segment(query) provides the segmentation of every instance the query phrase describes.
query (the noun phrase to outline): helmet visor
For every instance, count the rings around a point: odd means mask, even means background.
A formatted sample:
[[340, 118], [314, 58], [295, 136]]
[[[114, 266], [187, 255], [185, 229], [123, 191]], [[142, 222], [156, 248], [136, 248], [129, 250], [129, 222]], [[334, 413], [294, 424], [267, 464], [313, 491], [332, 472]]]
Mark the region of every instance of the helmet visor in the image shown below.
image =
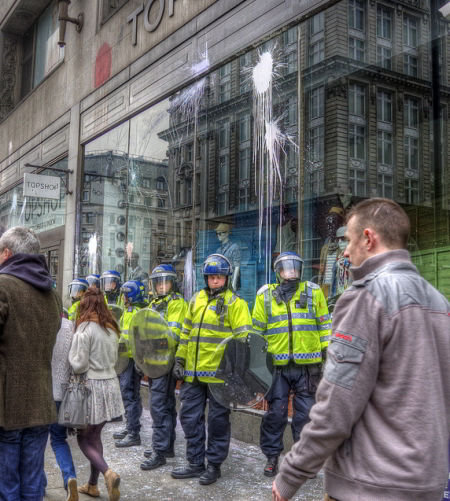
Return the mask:
[[73, 299], [77, 299], [82, 297], [87, 289], [87, 286], [84, 284], [80, 284], [76, 283], [74, 284], [70, 284], [69, 287], [69, 297]]
[[92, 276], [90, 276], [86, 278], [87, 282], [88, 280], [89, 286], [96, 286], [98, 289], [100, 286], [100, 282], [99, 278]]
[[302, 272], [303, 265], [301, 261], [297, 260], [286, 259], [278, 262], [275, 267], [275, 271], [277, 280], [280, 284], [286, 281], [297, 281], [301, 280]]
[[100, 280], [100, 288], [102, 292], [112, 292], [117, 290], [118, 288], [118, 282], [117, 278], [109, 277], [101, 277]]
[[163, 296], [169, 293], [173, 290], [174, 286], [174, 278], [170, 276], [161, 276], [159, 277], [151, 278], [151, 288], [153, 296]]

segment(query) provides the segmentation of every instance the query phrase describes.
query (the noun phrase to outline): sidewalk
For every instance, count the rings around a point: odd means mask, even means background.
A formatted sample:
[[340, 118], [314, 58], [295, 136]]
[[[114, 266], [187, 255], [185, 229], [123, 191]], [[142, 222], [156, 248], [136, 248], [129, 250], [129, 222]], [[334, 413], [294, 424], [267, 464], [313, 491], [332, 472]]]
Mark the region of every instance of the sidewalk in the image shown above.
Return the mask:
[[[270, 501], [272, 480], [263, 476], [265, 458], [257, 446], [232, 439], [229, 456], [222, 467], [222, 478], [210, 486], [200, 486], [197, 479], [175, 480], [170, 476], [171, 469], [185, 464], [185, 438], [179, 422], [177, 426], [176, 457], [168, 460], [166, 465], [152, 471], [143, 471], [138, 467], [143, 458], [143, 451], [151, 445], [151, 417], [148, 409], [144, 409], [141, 421], [143, 425], [141, 432], [142, 446], [121, 449], [115, 448], [112, 433], [122, 428], [122, 423], [111, 423], [106, 425], [102, 434], [106, 460], [109, 466], [121, 476], [121, 499], [140, 501]], [[49, 444], [46, 451], [46, 472], [48, 479], [48, 485], [44, 501], [65, 501], [66, 495], [62, 485], [62, 479], [53, 453]], [[295, 501], [323, 501], [323, 473], [319, 472], [317, 479], [309, 481], [295, 497]], [[83, 485], [89, 478], [89, 464], [79, 449], [75, 437], [70, 437], [69, 441], [76, 466], [78, 484]], [[108, 497], [102, 474], [99, 479], [100, 499], [106, 501]], [[80, 501], [96, 499], [85, 495], [80, 495]]]

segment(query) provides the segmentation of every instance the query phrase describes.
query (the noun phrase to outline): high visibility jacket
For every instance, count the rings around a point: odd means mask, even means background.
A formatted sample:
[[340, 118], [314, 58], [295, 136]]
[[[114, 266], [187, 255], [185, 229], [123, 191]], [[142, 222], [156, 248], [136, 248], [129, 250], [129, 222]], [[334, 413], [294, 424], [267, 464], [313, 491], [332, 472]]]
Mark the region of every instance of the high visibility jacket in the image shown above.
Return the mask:
[[269, 284], [264, 286], [258, 291], [252, 315], [254, 330], [264, 335], [269, 344], [268, 350], [273, 356], [273, 364], [278, 365], [286, 365], [292, 359], [298, 364], [314, 364], [322, 362], [322, 351], [328, 346], [331, 335], [332, 322], [323, 293], [319, 286], [310, 282], [301, 282], [288, 304], [277, 297], [279, 284]]
[[210, 383], [218, 383], [223, 381], [215, 377], [225, 348], [223, 344], [219, 349], [220, 342], [231, 336], [238, 337], [245, 337], [253, 330], [251, 318], [247, 303], [229, 290], [222, 293], [212, 299], [208, 297], [208, 293], [204, 289], [194, 295], [190, 302], [181, 332], [180, 341], [176, 356], [185, 359], [185, 381], [192, 382], [196, 376], [200, 381]]
[[78, 299], [76, 302], [72, 304], [72, 306], [68, 309], [68, 313], [69, 317], [68, 319], [72, 321], [76, 321], [76, 319], [77, 309], [80, 303], [80, 302]]
[[132, 353], [131, 348], [129, 342], [129, 328], [132, 319], [136, 312], [142, 308], [135, 305], [124, 306], [124, 312], [121, 318], [119, 323], [121, 331], [121, 336], [119, 340], [119, 356], [122, 357], [126, 356], [132, 359]]
[[172, 363], [174, 354], [178, 346], [181, 331], [188, 307], [188, 305], [181, 294], [177, 293], [171, 293], [162, 298], [155, 298], [149, 303], [149, 308], [159, 313], [167, 322], [172, 335], [168, 337], [168, 350], [163, 350], [154, 354], [157, 356], [146, 359], [147, 363], [158, 365], [167, 365], [167, 363]]

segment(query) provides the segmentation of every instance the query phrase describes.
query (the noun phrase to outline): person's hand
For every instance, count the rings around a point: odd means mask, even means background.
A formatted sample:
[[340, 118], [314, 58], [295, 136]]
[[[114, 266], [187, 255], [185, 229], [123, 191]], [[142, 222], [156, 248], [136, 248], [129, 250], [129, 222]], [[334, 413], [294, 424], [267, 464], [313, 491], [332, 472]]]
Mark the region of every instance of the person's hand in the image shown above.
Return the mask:
[[272, 487], [272, 501], [288, 501], [288, 500], [280, 495], [277, 489], [276, 484], [274, 479]]
[[184, 360], [181, 358], [176, 358], [175, 364], [172, 372], [174, 379], [179, 380], [183, 380], [184, 378]]

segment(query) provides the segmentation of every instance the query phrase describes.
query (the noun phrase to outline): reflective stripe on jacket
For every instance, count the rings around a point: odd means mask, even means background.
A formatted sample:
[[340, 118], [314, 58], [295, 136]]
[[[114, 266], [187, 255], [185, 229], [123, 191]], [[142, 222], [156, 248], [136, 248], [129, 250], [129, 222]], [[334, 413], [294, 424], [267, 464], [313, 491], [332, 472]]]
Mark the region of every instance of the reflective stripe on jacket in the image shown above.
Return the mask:
[[125, 357], [132, 358], [132, 354], [131, 347], [129, 341], [129, 327], [132, 319], [136, 312], [140, 310], [140, 308], [135, 306], [129, 306], [125, 307], [123, 315], [120, 319], [120, 323], [121, 335], [119, 341], [119, 357]]
[[229, 290], [220, 294], [212, 299], [208, 297], [207, 293], [204, 289], [194, 295], [190, 302], [183, 325], [180, 342], [176, 356], [185, 359], [185, 368], [184, 375], [186, 381], [192, 382], [195, 376], [202, 382], [223, 382], [215, 377], [224, 351], [224, 346], [219, 347], [223, 340], [231, 336], [240, 337], [245, 337], [253, 330], [251, 318], [247, 303]]
[[[292, 359], [298, 364], [313, 364], [322, 362], [322, 352], [328, 345], [331, 335], [331, 316], [328, 312], [328, 308], [322, 291], [317, 284], [309, 282], [301, 282], [297, 288], [296, 292], [288, 304], [282, 301], [278, 303], [275, 297], [278, 284], [269, 284], [263, 287], [258, 291], [252, 315], [254, 330], [265, 336], [269, 343], [269, 350], [273, 355], [273, 364], [278, 365], [285, 365]], [[302, 293], [306, 294], [302, 299]]]

